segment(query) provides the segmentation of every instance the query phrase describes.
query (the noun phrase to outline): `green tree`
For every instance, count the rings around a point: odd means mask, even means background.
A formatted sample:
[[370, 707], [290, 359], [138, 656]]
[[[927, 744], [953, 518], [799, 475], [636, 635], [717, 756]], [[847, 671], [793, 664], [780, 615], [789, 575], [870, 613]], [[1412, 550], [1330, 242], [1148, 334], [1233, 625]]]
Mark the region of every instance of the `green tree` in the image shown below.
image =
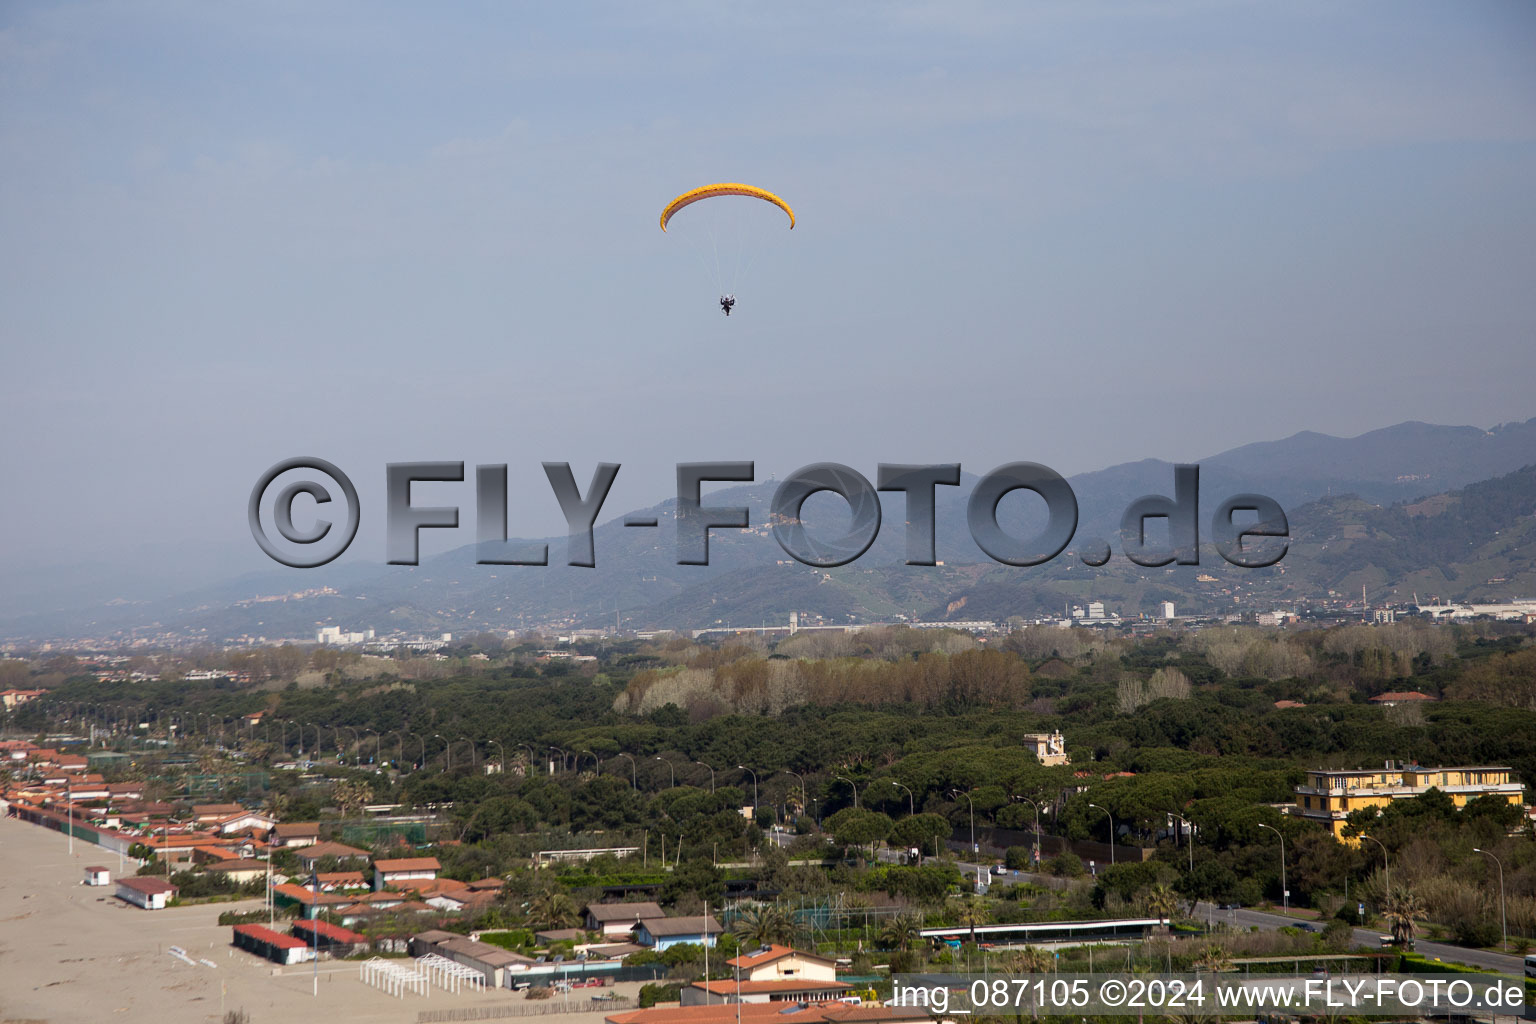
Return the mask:
[[773, 944], [790, 945], [795, 941], [798, 929], [795, 919], [790, 912], [774, 904], [762, 904], [745, 908], [732, 924], [732, 932], [744, 946], [754, 947]]
[[889, 918], [884, 922], [879, 932], [878, 939], [884, 949], [906, 952], [921, 943], [922, 920], [916, 915], [911, 913], [900, 913]]
[[558, 890], [549, 890], [536, 895], [530, 903], [528, 913], [529, 920], [537, 927], [543, 929], [551, 929], [573, 927], [579, 922], [579, 913], [574, 901], [569, 894]]
[[1425, 909], [1423, 899], [1410, 889], [1400, 886], [1392, 889], [1381, 903], [1381, 911], [1390, 926], [1394, 942], [1403, 946], [1412, 946], [1416, 929], [1416, 919], [1423, 916]]
[[940, 844], [953, 833], [953, 827], [947, 818], [938, 814], [921, 813], [907, 817], [895, 823], [887, 837], [889, 844], [903, 849], [916, 848], [922, 853], [937, 856], [940, 850]]
[[892, 819], [882, 813], [849, 807], [837, 812], [824, 822], [824, 826], [840, 845], [862, 847], [868, 844], [873, 858], [875, 844], [891, 834], [893, 827]]

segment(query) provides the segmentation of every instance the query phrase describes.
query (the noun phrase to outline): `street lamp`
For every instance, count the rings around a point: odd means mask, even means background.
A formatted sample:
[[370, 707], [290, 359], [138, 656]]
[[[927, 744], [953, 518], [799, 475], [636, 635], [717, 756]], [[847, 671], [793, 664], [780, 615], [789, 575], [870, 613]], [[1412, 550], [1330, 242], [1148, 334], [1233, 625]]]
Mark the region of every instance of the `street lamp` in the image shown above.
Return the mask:
[[668, 766], [671, 779], [671, 786], [675, 789], [675, 769], [670, 760], [656, 754], [653, 759], [664, 763]]
[[706, 767], [709, 771], [710, 775], [710, 790], [713, 794], [716, 788], [715, 783], [715, 771], [712, 766], [700, 760], [696, 760], [692, 763]]
[[1040, 807], [1033, 799], [1023, 796], [1017, 796], [1013, 798], [1029, 803], [1035, 814], [1035, 834], [1034, 857], [1035, 866], [1038, 870], [1041, 859]]
[[1288, 914], [1288, 900], [1289, 894], [1286, 879], [1285, 851], [1283, 834], [1276, 827], [1259, 822], [1259, 827], [1273, 831], [1280, 838], [1281, 870], [1281, 874], [1283, 901], [1283, 909]]
[[[601, 758], [590, 750], [584, 749], [578, 752], [578, 759], [580, 754], [588, 754], [593, 758], [595, 767], [595, 773], [600, 775], [601, 769]], [[579, 772], [579, 759], [577, 766]]]
[[1171, 812], [1173, 817], [1178, 819], [1182, 825], [1188, 830], [1189, 835], [1188, 839], [1189, 855], [1189, 870], [1193, 872], [1193, 827], [1189, 821], [1181, 815], [1175, 812]]
[[506, 761], [504, 747], [500, 740], [491, 739], [489, 742], [493, 743], [498, 747], [499, 759], [498, 772], [504, 772], [506, 767]]
[[632, 789], [638, 790], [637, 781], [637, 771], [634, 756], [626, 752], [622, 752], [613, 756], [616, 757], [625, 757], [630, 759], [632, 771]]
[[856, 784], [850, 779], [840, 776], [832, 776], [835, 780], [847, 782], [853, 790], [853, 807], [857, 810], [858, 804], [858, 796]]
[[1359, 837], [1374, 843], [1382, 849], [1384, 862], [1384, 872], [1386, 887], [1389, 893], [1391, 889], [1390, 882], [1390, 867], [1388, 857], [1387, 849], [1381, 841], [1363, 833]]
[[753, 813], [755, 815], [758, 804], [758, 777], [756, 771], [738, 763], [737, 768], [741, 770], [749, 772], [753, 778]]
[[804, 778], [800, 774], [784, 768], [781, 772], [792, 775], [799, 781], [802, 794], [802, 814], [809, 809], [809, 803]]
[[952, 791], [953, 796], [963, 796], [967, 799], [970, 810], [970, 837], [973, 856], [979, 854], [979, 849], [975, 838], [974, 815], [974, 804], [969, 792], [963, 793], [957, 791]]
[[915, 805], [913, 793], [908, 787], [901, 783], [892, 780], [892, 785], [905, 791], [909, 798], [909, 816], [915, 815]]
[[1089, 803], [1089, 807], [1103, 811], [1108, 816], [1110, 828], [1110, 840], [1111, 864], [1113, 867], [1116, 862], [1115, 841], [1116, 837], [1115, 832], [1114, 820], [1111, 812], [1105, 808], [1097, 804]]
[[442, 740], [445, 744], [445, 771], [451, 772], [451, 745], [441, 734], [432, 734], [434, 738]]
[[1501, 948], [1507, 948], [1507, 917], [1505, 911], [1505, 895], [1501, 861], [1495, 854], [1474, 847], [1473, 851], [1492, 858], [1498, 867], [1498, 872], [1500, 892], [1501, 924]]

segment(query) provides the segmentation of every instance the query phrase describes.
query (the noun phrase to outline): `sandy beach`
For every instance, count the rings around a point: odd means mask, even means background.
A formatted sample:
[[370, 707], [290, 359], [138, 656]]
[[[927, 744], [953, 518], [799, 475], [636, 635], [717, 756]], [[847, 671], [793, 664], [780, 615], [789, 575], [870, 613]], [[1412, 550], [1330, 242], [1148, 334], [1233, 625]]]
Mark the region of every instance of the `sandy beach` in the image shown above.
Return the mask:
[[[397, 1000], [359, 981], [357, 962], [321, 962], [318, 969], [318, 996], [313, 964], [283, 968], [230, 946], [231, 928], [215, 923], [225, 909], [258, 907], [258, 901], [144, 911], [116, 899], [112, 888], [81, 885], [85, 866], [104, 865], [118, 878], [117, 857], [77, 839], [71, 857], [65, 836], [10, 818], [0, 821], [0, 1024], [35, 1021], [56, 1024], [111, 1021], [175, 1024], [218, 1024], [226, 1010], [244, 1009], [254, 1024], [304, 1020], [375, 1024], [415, 1024], [421, 1011], [522, 1004], [523, 996], [504, 990], [475, 994], [450, 994], [434, 989], [428, 997], [409, 995]], [[602, 1024], [602, 1013], [586, 1012], [527, 1018], [582, 1024]], [[192, 960], [209, 960], [217, 966], [190, 966], [167, 952], [171, 946], [181, 946]], [[618, 985], [618, 993], [632, 996], [639, 984]]]

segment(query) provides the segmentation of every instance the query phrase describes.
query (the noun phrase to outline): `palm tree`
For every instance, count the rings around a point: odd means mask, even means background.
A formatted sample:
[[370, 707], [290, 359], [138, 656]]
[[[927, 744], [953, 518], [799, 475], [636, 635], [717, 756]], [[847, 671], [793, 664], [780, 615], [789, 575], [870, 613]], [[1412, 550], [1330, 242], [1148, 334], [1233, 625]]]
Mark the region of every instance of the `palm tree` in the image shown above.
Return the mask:
[[268, 794], [266, 801], [267, 810], [273, 817], [280, 821], [286, 816], [292, 804], [291, 796], [283, 792], [274, 790]]
[[569, 895], [557, 890], [549, 890], [536, 895], [530, 903], [528, 913], [530, 920], [537, 926], [543, 928], [558, 928], [571, 927], [577, 924], [579, 919], [576, 905]]
[[1203, 971], [1220, 972], [1232, 970], [1233, 961], [1229, 951], [1218, 943], [1212, 943], [1203, 948], [1194, 962], [1195, 969]]
[[983, 900], [975, 895], [965, 900], [957, 916], [957, 923], [966, 926], [970, 929], [970, 943], [975, 944], [975, 930], [977, 926], [986, 924], [989, 920], [990, 916]]
[[1390, 891], [1381, 904], [1381, 911], [1389, 922], [1394, 942], [1402, 946], [1412, 946], [1416, 927], [1414, 918], [1423, 916], [1425, 909], [1424, 900], [1410, 889], [1399, 887]]
[[1178, 908], [1178, 897], [1168, 886], [1159, 884], [1152, 887], [1148, 892], [1146, 898], [1147, 909], [1158, 917], [1161, 922], [1168, 923]]
[[882, 946], [887, 949], [907, 952], [921, 941], [921, 921], [915, 914], [901, 913], [890, 918], [883, 924], [878, 937]]
[[732, 930], [745, 948], [773, 944], [792, 945], [798, 931], [797, 922], [791, 913], [778, 905], [763, 904], [749, 907], [740, 913], [732, 925]]
[[331, 794], [344, 818], [362, 810], [372, 798], [372, 788], [364, 781], [353, 779], [342, 779], [332, 784]]
[[1008, 969], [1013, 973], [1022, 974], [1045, 973], [1049, 971], [1052, 965], [1052, 957], [1044, 951], [1032, 946], [1028, 946], [1014, 952], [1007, 959]]

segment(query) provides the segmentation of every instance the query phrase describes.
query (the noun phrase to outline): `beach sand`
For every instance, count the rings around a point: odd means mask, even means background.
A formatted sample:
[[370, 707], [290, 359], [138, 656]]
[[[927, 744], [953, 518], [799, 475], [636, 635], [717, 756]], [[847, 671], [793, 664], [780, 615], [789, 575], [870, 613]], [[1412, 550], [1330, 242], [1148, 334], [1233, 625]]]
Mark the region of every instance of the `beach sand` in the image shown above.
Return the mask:
[[[282, 967], [230, 946], [231, 928], [215, 923], [224, 910], [259, 908], [260, 900], [145, 911], [116, 899], [114, 888], [81, 885], [86, 865], [104, 865], [119, 877], [117, 856], [77, 839], [71, 857], [66, 836], [14, 819], [0, 818], [0, 1024], [35, 1021], [50, 1024], [93, 1024], [97, 1022], [220, 1024], [226, 1010], [245, 1009], [252, 1024], [295, 1021], [346, 1024], [415, 1024], [421, 1011], [524, 1004], [523, 995], [506, 990], [450, 994], [434, 988], [429, 996], [394, 998], [359, 981], [357, 961], [320, 962], [316, 996], [313, 964]], [[508, 1019], [566, 1024], [602, 1024], [601, 1011]], [[190, 958], [211, 960], [217, 967], [189, 966], [168, 953], [170, 946], [181, 946]], [[632, 982], [601, 991], [633, 997], [640, 985]], [[585, 1004], [591, 996], [578, 989], [569, 998]]]

